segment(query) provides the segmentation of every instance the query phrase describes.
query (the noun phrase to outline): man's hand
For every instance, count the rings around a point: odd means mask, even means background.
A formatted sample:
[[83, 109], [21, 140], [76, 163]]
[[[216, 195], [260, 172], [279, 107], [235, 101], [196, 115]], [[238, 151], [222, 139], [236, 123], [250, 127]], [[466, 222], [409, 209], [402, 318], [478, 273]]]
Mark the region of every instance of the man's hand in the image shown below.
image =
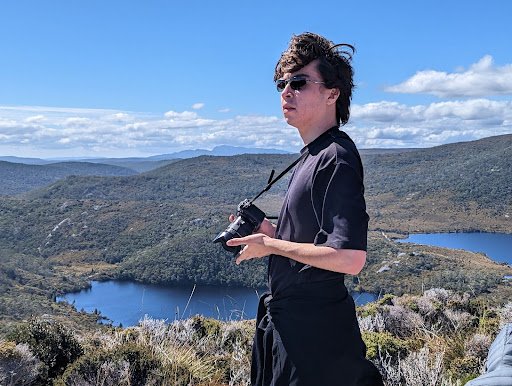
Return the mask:
[[[275, 236], [276, 225], [270, 221], [266, 218], [264, 218], [264, 219], [260, 225], [259, 228], [254, 230], [254, 233], [262, 233], [270, 237], [274, 238]], [[236, 218], [237, 217], [233, 214], [232, 213], [229, 217], [229, 222], [232, 223]]]
[[257, 233], [262, 233], [272, 238], [276, 237], [275, 236], [276, 225], [270, 221], [266, 218], [264, 218], [259, 228], [254, 231]]
[[225, 243], [229, 246], [234, 246], [245, 245], [245, 246], [238, 255], [236, 259], [236, 264], [239, 265], [241, 261], [248, 260], [256, 258], [260, 258], [272, 254], [271, 249], [268, 243], [272, 238], [262, 233], [257, 233], [245, 237], [230, 239]]

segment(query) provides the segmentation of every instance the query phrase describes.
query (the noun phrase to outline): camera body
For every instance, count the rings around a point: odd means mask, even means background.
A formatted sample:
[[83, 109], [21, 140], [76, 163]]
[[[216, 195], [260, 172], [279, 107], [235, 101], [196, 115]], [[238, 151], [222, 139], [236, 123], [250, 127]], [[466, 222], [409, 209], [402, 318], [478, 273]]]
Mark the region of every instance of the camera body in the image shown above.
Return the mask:
[[212, 241], [215, 243], [220, 242], [223, 248], [227, 251], [231, 252], [236, 255], [240, 252], [242, 246], [229, 246], [225, 244], [229, 239], [244, 237], [253, 233], [261, 224], [265, 217], [265, 213], [253, 204], [247, 199], [246, 199], [239, 203], [237, 210], [237, 217], [231, 224]]

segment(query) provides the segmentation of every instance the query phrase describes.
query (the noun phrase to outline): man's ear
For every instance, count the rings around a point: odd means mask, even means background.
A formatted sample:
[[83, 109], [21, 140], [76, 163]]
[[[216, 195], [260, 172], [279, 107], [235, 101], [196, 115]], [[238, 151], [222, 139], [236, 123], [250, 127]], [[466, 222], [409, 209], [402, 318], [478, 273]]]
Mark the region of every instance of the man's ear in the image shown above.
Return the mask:
[[334, 89], [330, 89], [330, 93], [328, 99], [328, 104], [335, 104], [337, 100], [340, 95], [340, 90], [337, 88], [332, 88]]

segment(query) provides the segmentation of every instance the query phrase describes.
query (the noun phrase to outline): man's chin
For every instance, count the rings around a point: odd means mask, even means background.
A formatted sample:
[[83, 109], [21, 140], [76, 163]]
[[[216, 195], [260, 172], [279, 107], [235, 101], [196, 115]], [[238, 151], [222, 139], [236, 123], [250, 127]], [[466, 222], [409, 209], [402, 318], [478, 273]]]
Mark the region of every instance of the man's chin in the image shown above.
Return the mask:
[[294, 117], [293, 110], [292, 111], [288, 110], [287, 112], [284, 112], [284, 118], [287, 123], [291, 125], [292, 123], [290, 122], [294, 121]]

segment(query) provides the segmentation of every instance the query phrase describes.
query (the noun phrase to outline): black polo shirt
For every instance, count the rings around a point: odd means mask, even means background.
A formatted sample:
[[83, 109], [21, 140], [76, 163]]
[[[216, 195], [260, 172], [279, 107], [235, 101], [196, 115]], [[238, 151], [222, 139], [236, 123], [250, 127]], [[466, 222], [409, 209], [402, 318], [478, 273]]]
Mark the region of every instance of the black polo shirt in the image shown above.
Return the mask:
[[[309, 153], [294, 169], [277, 224], [276, 238], [301, 243], [313, 243], [319, 246], [328, 246], [338, 249], [366, 250], [367, 244], [368, 215], [364, 198], [363, 169], [360, 157], [355, 145], [348, 135], [337, 128], [332, 128], [303, 148], [300, 153]], [[320, 281], [334, 279], [344, 280], [343, 274], [312, 267], [278, 255], [271, 255], [269, 261], [269, 286], [274, 297], [284, 289], [295, 283]]]

